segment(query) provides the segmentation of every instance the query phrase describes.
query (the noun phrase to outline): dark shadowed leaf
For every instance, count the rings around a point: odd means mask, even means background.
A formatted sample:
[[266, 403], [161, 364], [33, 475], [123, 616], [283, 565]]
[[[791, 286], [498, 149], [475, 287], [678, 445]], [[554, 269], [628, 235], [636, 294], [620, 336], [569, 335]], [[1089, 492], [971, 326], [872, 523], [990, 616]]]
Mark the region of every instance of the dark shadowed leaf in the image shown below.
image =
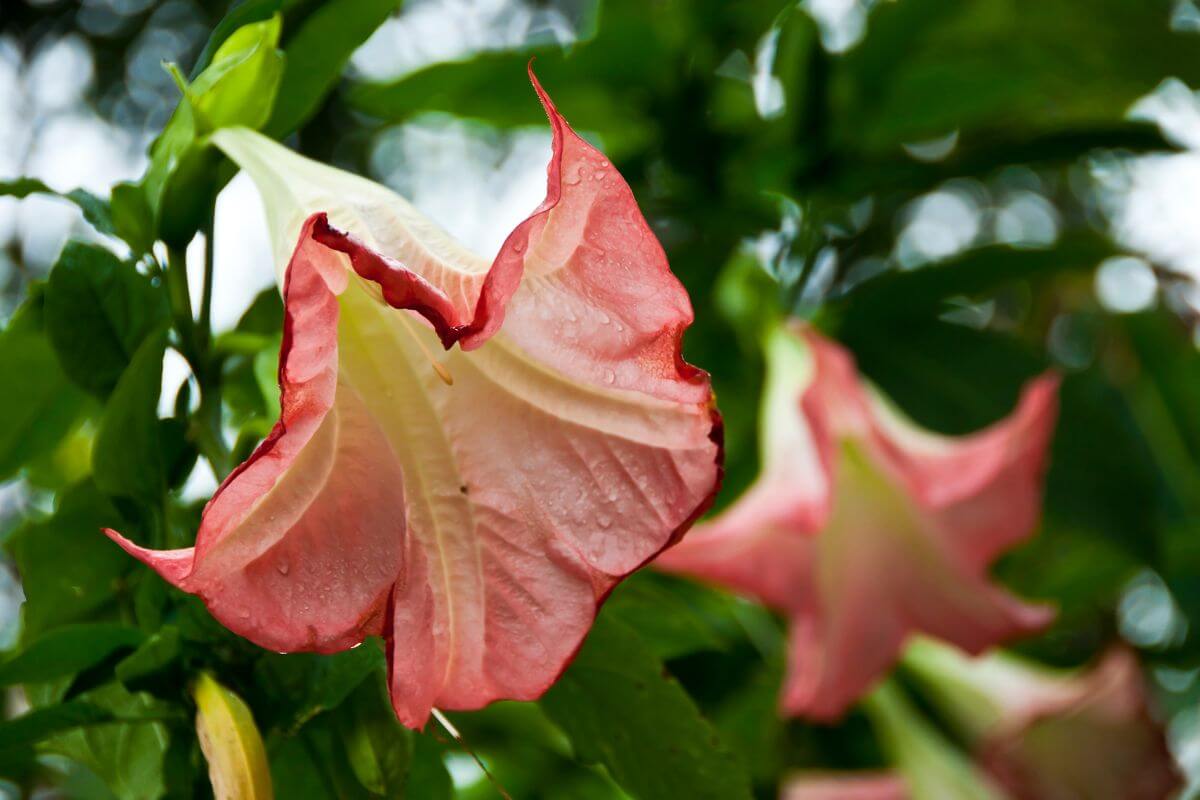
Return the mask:
[[112, 496], [138, 498], [153, 504], [160, 500], [166, 488], [166, 465], [157, 408], [162, 378], [162, 362], [166, 344], [165, 332], [157, 332], [144, 339], [121, 377], [107, 403], [93, 453], [93, 470], [97, 486]]
[[284, 136], [303, 125], [319, 107], [338, 80], [351, 55], [400, 5], [401, 0], [327, 0], [318, 6], [288, 38], [286, 45], [287, 68], [267, 131], [274, 136]]
[[164, 294], [130, 264], [121, 261], [104, 247], [70, 241], [64, 248], [51, 273], [45, 293], [45, 322], [48, 336], [67, 375], [80, 387], [103, 396], [111, 391], [144, 339], [165, 322], [168, 314]]
[[349, 764], [362, 786], [373, 794], [389, 798], [404, 796], [412, 758], [413, 733], [400, 725], [391, 709], [383, 672], [379, 671], [369, 676], [332, 712], [333, 726], [340, 734]]
[[1031, 4], [992, 0], [944, 3], [937, 0], [881, 4], [872, 17], [867, 41], [838, 62], [833, 93], [838, 103], [837, 128], [841, 141], [860, 142], [860, 148], [873, 152], [892, 152], [903, 143], [926, 140], [957, 130], [966, 144], [980, 131], [994, 129], [1030, 134], [1121, 121], [1130, 105], [1170, 74], [1191, 82], [1199, 75], [1192, 37], [1169, 30], [1170, 3], [1133, 0], [1096, 0], [1083, 11], [1072, 0], [1044, 0]]
[[276, 727], [288, 732], [296, 731], [321, 712], [338, 707], [354, 689], [370, 674], [384, 668], [384, 654], [375, 640], [368, 640], [359, 647], [333, 655], [295, 654], [264, 654], [255, 668], [256, 679], [266, 694], [274, 699], [275, 711], [272, 721]]
[[124, 625], [103, 623], [69, 625], [52, 630], [31, 641], [17, 654], [0, 664], [0, 686], [54, 680], [72, 675], [102, 661], [122, 649], [131, 649], [140, 644], [144, 636], [139, 630]]
[[71, 384], [64, 373], [50, 343], [44, 334], [43, 300], [40, 289], [36, 289], [0, 335], [0, 384], [5, 388], [0, 394], [0, 418], [5, 422], [0, 428], [0, 481], [11, 477], [25, 464], [52, 452], [76, 424], [88, 406], [86, 396]]
[[14, 558], [23, 581], [26, 601], [23, 607], [23, 635], [30, 640], [54, 626], [85, 619], [112, 601], [119, 587], [119, 579], [133, 567], [129, 558], [100, 532], [102, 527], [120, 527], [128, 524], [90, 480], [61, 493], [55, 513], [46, 520], [28, 522], [12, 534], [5, 546]]
[[722, 744], [714, 728], [705, 720], [681, 686], [670, 676], [652, 650], [626, 624], [601, 614], [573, 664], [541, 700], [541, 706], [570, 739], [578, 757], [585, 762], [603, 764], [619, 785], [638, 800], [665, 798], [750, 798], [749, 779], [737, 758]]

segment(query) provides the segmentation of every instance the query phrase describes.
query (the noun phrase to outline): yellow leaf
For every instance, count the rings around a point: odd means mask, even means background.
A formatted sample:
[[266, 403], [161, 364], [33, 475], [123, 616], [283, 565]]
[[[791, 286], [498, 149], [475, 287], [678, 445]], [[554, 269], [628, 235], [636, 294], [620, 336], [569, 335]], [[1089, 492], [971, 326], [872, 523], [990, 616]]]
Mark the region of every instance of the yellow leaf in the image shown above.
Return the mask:
[[211, 675], [204, 672], [193, 686], [192, 693], [198, 708], [196, 727], [202, 751], [208, 763], [210, 779], [215, 800], [273, 800], [273, 789], [264, 745], [249, 708], [241, 698], [217, 682]]

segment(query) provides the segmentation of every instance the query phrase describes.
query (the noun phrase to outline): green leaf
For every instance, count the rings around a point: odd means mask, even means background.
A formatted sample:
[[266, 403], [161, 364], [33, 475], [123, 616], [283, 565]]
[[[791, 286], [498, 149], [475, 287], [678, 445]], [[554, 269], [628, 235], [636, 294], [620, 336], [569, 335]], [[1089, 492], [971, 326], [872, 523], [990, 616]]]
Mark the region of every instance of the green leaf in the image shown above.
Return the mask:
[[84, 218], [100, 233], [115, 235], [116, 231], [108, 205], [104, 200], [83, 189], [76, 189], [63, 193], [56, 192], [39, 180], [31, 178], [18, 178], [14, 180], [0, 180], [0, 196], [10, 196], [20, 199], [33, 194], [45, 194], [73, 202], [83, 213]]
[[359, 647], [333, 655], [295, 654], [265, 654], [256, 666], [257, 681], [267, 694], [274, 697], [278, 705], [276, 725], [285, 731], [294, 732], [319, 713], [339, 706], [354, 689], [371, 673], [383, 669], [385, 662], [383, 653], [377, 642], [369, 641]]
[[725, 647], [733, 620], [724, 597], [697, 584], [644, 571], [635, 574], [618, 586], [605, 605], [605, 611], [629, 626], [664, 660], [701, 650], [719, 650]]
[[287, 67], [270, 122], [266, 130], [273, 136], [282, 137], [299, 128], [313, 115], [338, 80], [351, 55], [400, 5], [400, 0], [327, 0], [315, 9], [289, 38], [286, 47]]
[[113, 721], [107, 722], [98, 718], [89, 719], [85, 727], [76, 727], [46, 740], [42, 746], [45, 751], [65, 756], [86, 766], [105, 782], [111, 792], [120, 800], [149, 800], [160, 797], [164, 791], [163, 760], [169, 744], [167, 730], [160, 720], [179, 712], [145, 694], [131, 694], [118, 684], [114, 683], [80, 696], [79, 700], [109, 713]]
[[76, 699], [60, 704], [34, 709], [14, 718], [0, 722], [0, 751], [20, 746], [31, 746], [61, 732], [80, 727], [110, 722], [116, 717], [112, 711], [84, 700]]
[[166, 332], [157, 332], [147, 337], [139, 347], [110, 397], [104, 413], [93, 451], [93, 471], [97, 485], [112, 496], [136, 498], [151, 504], [159, 504], [166, 488], [166, 470], [157, 407], [162, 378], [162, 362], [166, 344]]
[[35, 639], [14, 656], [0, 664], [0, 686], [53, 680], [73, 675], [104, 660], [117, 651], [132, 648], [140, 644], [144, 636], [139, 630], [124, 625], [105, 623], [92, 623], [65, 626], [48, 632]]
[[91, 481], [75, 486], [60, 495], [55, 513], [46, 520], [28, 522], [12, 534], [6, 545], [22, 577], [26, 599], [23, 609], [23, 636], [28, 640], [55, 626], [78, 621], [92, 616], [115, 597], [120, 578], [132, 568], [133, 561], [100, 532], [103, 527], [127, 528], [127, 523]]
[[48, 336], [67, 375], [80, 387], [102, 396], [111, 392], [140, 344], [151, 331], [163, 325], [169, 316], [163, 293], [130, 264], [124, 263], [105, 248], [73, 241], [65, 246], [51, 273], [45, 294], [45, 322]]
[[151, 251], [155, 238], [154, 214], [146, 194], [141, 185], [129, 182], [122, 182], [115, 185], [111, 191], [110, 204], [114, 227], [117, 235], [129, 245], [135, 257], [139, 257]]
[[86, 396], [71, 384], [62, 370], [50, 344], [43, 332], [43, 301], [40, 290], [36, 289], [0, 336], [0, 386], [6, 387], [0, 394], [0, 418], [5, 422], [0, 428], [0, 481], [10, 478], [25, 464], [52, 453], [76, 425], [86, 408]]
[[697, 21], [690, 3], [666, 0], [655, 5], [655, 25], [645, 25], [645, 4], [636, 0], [607, 0], [581, 27], [579, 40], [569, 51], [554, 43], [511, 51], [481, 53], [467, 60], [437, 63], [388, 82], [365, 82], [354, 85], [347, 94], [350, 106], [386, 121], [402, 121], [424, 112], [440, 112], [481, 120], [498, 127], [545, 126], [545, 115], [529, 87], [524, 71], [532, 56], [539, 74], [553, 91], [554, 86], [571, 87], [560, 99], [564, 112], [578, 130], [596, 131], [603, 139], [607, 157], [619, 161], [628, 154], [644, 149], [658, 133], [655, 120], [663, 113], [654, 101], [683, 71], [702, 69], [695, 62], [700, 58], [692, 38]]
[[740, 762], [721, 742], [713, 727], [705, 720], [682, 687], [670, 676], [651, 650], [627, 625], [601, 614], [572, 665], [540, 701], [543, 708], [568, 736], [578, 757], [588, 763], [602, 763], [624, 791], [641, 800], [676, 798], [750, 798], [750, 782]]
[[143, 641], [134, 652], [118, 663], [115, 668], [115, 675], [120, 682], [131, 690], [139, 690], [143, 687], [140, 684], [150, 677], [155, 676], [176, 663], [182, 651], [181, 637], [177, 628], [173, 626], [166, 626]]
[[414, 735], [412, 761], [406, 785], [406, 797], [433, 800], [452, 800], [455, 796], [452, 780], [443, 760], [443, 749], [427, 735]]
[[1076, 232], [1064, 236], [1047, 249], [1015, 249], [1006, 245], [991, 245], [972, 249], [945, 261], [908, 270], [889, 269], [855, 287], [845, 298], [837, 302], [834, 311], [856, 318], [844, 324], [854, 325], [859, 320], [937, 315], [945, 309], [945, 300], [959, 296], [975, 297], [1023, 280], [1044, 281], [1064, 273], [1090, 273], [1101, 261], [1114, 254], [1114, 245], [1108, 237], [1092, 232]]
[[275, 50], [280, 27], [277, 17], [244, 26], [222, 43], [213, 60], [194, 80], [151, 150], [151, 162], [141, 183], [147, 207], [151, 210], [157, 236], [170, 245], [185, 247], [211, 212], [216, 193], [233, 172], [218, 169], [222, 160], [202, 142], [202, 135], [218, 127], [229, 125], [261, 125], [270, 114], [282, 74], [282, 56]]
[[[872, 15], [867, 39], [836, 62], [832, 95], [838, 103], [832, 116], [838, 123], [835, 141], [859, 143], [854, 149], [888, 153], [904, 142], [927, 140], [959, 129], [963, 142], [972, 141], [979, 131], [996, 129], [1025, 135], [1122, 121], [1129, 106], [1170, 74], [1192, 83], [1200, 76], [1191, 36], [1169, 30], [1169, 4], [1131, 2], [1127, 0], [1094, 0], [1083, 14], [1074, 0], [1042, 0], [1034, 4], [1006, 0], [967, 0], [953, 4], [934, 0], [907, 0], [881, 5]], [[1087, 46], [1063, 46], [1070, 41]]]
[[386, 797], [403, 797], [412, 758], [412, 733], [399, 724], [390, 706], [384, 673], [378, 670], [362, 682], [333, 713], [333, 723], [343, 742], [348, 760], [355, 775], [364, 788], [374, 794]]

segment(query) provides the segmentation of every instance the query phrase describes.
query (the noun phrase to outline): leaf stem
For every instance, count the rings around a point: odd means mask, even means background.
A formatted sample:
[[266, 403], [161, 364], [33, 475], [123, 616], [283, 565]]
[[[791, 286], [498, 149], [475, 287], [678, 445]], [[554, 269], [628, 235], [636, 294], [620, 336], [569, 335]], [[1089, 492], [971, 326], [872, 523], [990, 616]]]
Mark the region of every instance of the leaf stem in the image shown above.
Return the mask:
[[188, 362], [199, 386], [200, 403], [189, 427], [189, 435], [196, 447], [209, 463], [219, 481], [230, 471], [230, 449], [223, 437], [220, 374], [220, 360], [213, 357], [211, 345], [211, 305], [213, 266], [211, 239], [212, 228], [211, 216], [206, 228], [206, 247], [204, 284], [199, 323], [193, 318], [192, 313], [185, 252], [178, 248], [169, 248], [166, 281], [173, 316], [180, 341], [180, 352]]

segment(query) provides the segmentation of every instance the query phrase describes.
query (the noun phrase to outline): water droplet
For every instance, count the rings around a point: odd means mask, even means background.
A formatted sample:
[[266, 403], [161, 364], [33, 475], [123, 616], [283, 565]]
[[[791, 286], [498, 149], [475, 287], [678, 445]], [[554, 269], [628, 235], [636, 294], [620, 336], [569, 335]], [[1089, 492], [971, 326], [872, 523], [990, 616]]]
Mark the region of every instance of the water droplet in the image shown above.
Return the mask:
[[287, 575], [290, 570], [290, 565], [286, 562], [280, 561], [276, 566], [278, 573], [282, 575]]
[[359, 648], [364, 643], [360, 642], [359, 642], [353, 645], [352, 645], [350, 649], [355, 649]]
[[602, 310], [599, 310], [598, 313], [599, 320], [602, 325], [607, 325], [611, 323], [611, 319], [607, 313]]
[[250, 611], [247, 609], [241, 609], [239, 612], [239, 618], [246, 619], [250, 617]]
[[598, 525], [603, 529], [609, 529], [612, 525], [612, 520], [610, 516], [602, 515], [597, 518]]
[[609, 384], [615, 383], [615, 373], [613, 370], [605, 368], [604, 373], [604, 381]]
[[526, 240], [519, 240], [513, 243], [513, 249], [515, 253], [519, 254], [524, 252], [526, 245]]

